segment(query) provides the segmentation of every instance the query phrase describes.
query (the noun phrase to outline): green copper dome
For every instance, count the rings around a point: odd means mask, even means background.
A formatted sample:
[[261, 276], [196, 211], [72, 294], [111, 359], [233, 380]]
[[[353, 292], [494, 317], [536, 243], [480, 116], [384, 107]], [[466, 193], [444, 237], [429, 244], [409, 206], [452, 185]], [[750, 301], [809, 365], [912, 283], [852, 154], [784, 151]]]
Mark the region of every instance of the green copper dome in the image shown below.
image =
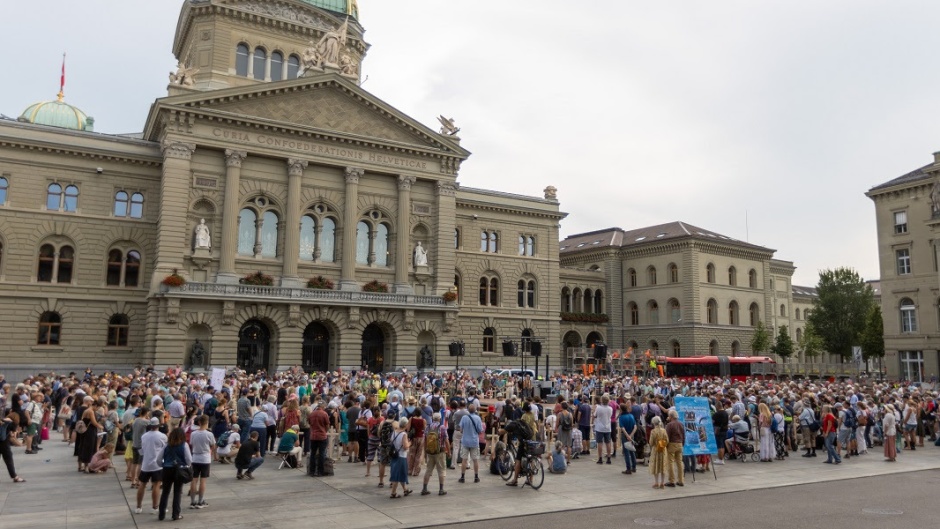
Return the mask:
[[19, 117], [18, 121], [82, 131], [92, 131], [94, 119], [89, 117], [81, 110], [64, 102], [61, 95], [56, 101], [39, 102], [29, 106]]
[[352, 16], [357, 19], [359, 15], [357, 1], [355, 0], [301, 0], [302, 2], [328, 10]]

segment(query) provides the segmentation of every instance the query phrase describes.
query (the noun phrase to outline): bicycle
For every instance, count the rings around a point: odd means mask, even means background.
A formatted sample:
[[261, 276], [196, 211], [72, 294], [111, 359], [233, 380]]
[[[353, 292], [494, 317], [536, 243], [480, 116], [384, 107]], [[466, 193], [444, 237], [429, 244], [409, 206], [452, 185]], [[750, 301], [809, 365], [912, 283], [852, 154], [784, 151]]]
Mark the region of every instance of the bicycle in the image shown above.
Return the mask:
[[[537, 491], [544, 482], [544, 467], [541, 458], [545, 450], [545, 444], [534, 441], [526, 441], [528, 445], [528, 450], [525, 458], [521, 463], [520, 477], [526, 477], [523, 487], [527, 484]], [[510, 442], [508, 446], [501, 448], [497, 446], [497, 465], [502, 479], [507, 482], [515, 474], [515, 462], [518, 452], [514, 442]]]

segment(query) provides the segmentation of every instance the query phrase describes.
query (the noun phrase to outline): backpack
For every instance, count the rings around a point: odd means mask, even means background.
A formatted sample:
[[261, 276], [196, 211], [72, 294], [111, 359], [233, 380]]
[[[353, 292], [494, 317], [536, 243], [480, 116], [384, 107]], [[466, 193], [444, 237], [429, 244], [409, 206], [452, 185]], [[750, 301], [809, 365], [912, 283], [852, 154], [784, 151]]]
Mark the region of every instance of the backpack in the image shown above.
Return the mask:
[[441, 403], [441, 397], [437, 396], [432, 396], [430, 404], [430, 406], [433, 412], [438, 412], [440, 411], [442, 406]]
[[133, 423], [132, 423], [125, 425], [123, 429], [123, 434], [125, 441], [132, 441], [133, 439]]
[[309, 413], [310, 409], [302, 408], [301, 407], [299, 415], [299, 425], [300, 429], [304, 430], [310, 428], [309, 423]]
[[440, 424], [433, 424], [431, 428], [425, 433], [425, 454], [434, 455], [441, 453], [440, 430]]
[[772, 416], [771, 427], [770, 425], [771, 433], [777, 433], [779, 425], [777, 421], [775, 416]]
[[380, 444], [380, 449], [382, 454], [386, 460], [390, 461], [393, 454], [397, 455], [397, 450], [395, 450], [392, 441], [393, 428], [390, 422], [386, 421], [382, 425], [379, 432]]
[[560, 429], [566, 432], [571, 431], [573, 426], [573, 422], [570, 413], [562, 413], [560, 417]]
[[847, 408], [845, 412], [844, 422], [843, 423], [846, 428], [852, 428], [854, 429], [857, 425], [857, 416], [855, 411], [851, 408]]
[[531, 428], [526, 422], [522, 420], [518, 420], [517, 423], [519, 427], [518, 434], [518, 438], [521, 440], [531, 440], [533, 437], [533, 433]]
[[665, 452], [668, 446], [668, 439], [659, 439], [656, 446], [657, 450], [661, 452]]
[[863, 411], [858, 416], [858, 425], [861, 426], [867, 426], [868, 422], [868, 416], [867, 412]]
[[226, 431], [221, 435], [217, 441], [216, 446], [220, 448], [227, 446], [231, 433], [230, 431]]

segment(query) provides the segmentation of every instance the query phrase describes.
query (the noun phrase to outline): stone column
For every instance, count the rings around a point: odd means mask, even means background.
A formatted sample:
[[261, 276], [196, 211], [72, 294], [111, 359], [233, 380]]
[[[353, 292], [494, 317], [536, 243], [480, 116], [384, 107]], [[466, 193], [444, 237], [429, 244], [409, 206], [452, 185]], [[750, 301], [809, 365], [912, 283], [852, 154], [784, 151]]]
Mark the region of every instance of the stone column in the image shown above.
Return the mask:
[[[433, 250], [434, 259], [433, 263], [434, 283], [434, 291], [427, 293], [434, 295], [441, 294], [454, 286], [454, 282], [456, 266], [456, 251], [454, 247], [454, 232], [456, 225], [456, 183], [450, 182], [438, 182], [438, 196], [436, 212], [437, 236]], [[431, 262], [431, 255], [429, 251], [429, 265]], [[506, 282], [501, 287], [506, 288]]]
[[414, 290], [408, 279], [408, 258], [412, 251], [410, 243], [411, 189], [416, 180], [414, 176], [399, 175], [398, 180], [399, 192], [398, 196], [397, 245], [397, 251], [395, 257], [395, 293], [413, 294]]
[[344, 212], [344, 222], [342, 236], [343, 242], [341, 260], [341, 276], [338, 286], [338, 290], [351, 291], [358, 291], [360, 288], [356, 280], [356, 228], [359, 220], [358, 201], [358, 183], [364, 173], [364, 169], [352, 167], [347, 167], [345, 171], [346, 182]]
[[240, 199], [240, 175], [242, 163], [248, 152], [228, 149], [225, 151], [226, 169], [226, 174], [224, 196], [222, 234], [219, 272], [217, 276], [217, 282], [221, 283], [236, 284], [238, 280], [238, 276], [235, 270], [235, 259], [238, 249], [238, 222]]
[[189, 246], [188, 242], [189, 227], [187, 227], [189, 196], [192, 181], [191, 158], [196, 146], [190, 143], [167, 139], [162, 142], [163, 157], [162, 174], [163, 189], [160, 195], [160, 214], [158, 220], [155, 263], [151, 285], [151, 291], [160, 289], [160, 281], [176, 269], [183, 273], [184, 252]]
[[301, 203], [301, 186], [304, 170], [308, 164], [306, 160], [289, 159], [287, 163], [288, 171], [288, 196], [285, 229], [285, 247], [282, 253], [283, 267], [281, 286], [286, 286], [298, 288], [301, 282], [297, 274], [298, 270]]

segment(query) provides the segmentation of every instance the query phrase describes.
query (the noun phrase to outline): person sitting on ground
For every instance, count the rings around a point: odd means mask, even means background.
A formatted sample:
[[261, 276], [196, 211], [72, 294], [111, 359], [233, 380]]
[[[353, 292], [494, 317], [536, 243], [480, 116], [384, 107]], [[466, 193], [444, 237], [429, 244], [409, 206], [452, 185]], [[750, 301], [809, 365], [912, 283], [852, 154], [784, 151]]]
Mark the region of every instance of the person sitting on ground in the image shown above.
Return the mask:
[[219, 440], [217, 451], [217, 455], [219, 463], [224, 464], [228, 464], [232, 463], [233, 455], [236, 454], [241, 445], [240, 432], [240, 427], [236, 422], [230, 425], [230, 432], [223, 433]]
[[100, 450], [95, 453], [86, 469], [87, 473], [97, 473], [104, 472], [113, 467], [111, 457], [116, 446], [112, 443], [106, 443]]
[[554, 449], [549, 455], [550, 463], [549, 472], [555, 474], [565, 474], [567, 469], [567, 464], [565, 448], [559, 440], [554, 443]]

